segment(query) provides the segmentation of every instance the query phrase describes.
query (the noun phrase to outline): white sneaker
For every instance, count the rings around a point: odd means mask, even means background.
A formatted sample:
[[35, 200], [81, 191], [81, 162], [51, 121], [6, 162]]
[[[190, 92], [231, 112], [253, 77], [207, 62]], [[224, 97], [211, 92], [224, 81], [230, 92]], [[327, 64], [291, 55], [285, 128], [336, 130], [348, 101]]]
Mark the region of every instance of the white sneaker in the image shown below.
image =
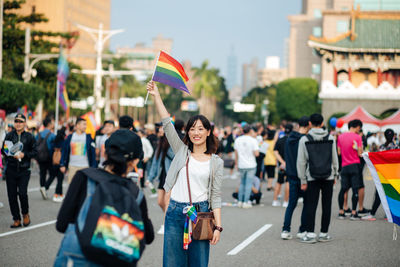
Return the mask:
[[273, 207], [277, 207], [281, 206], [281, 205], [280, 201], [276, 200], [273, 200], [272, 205]]
[[0, 203], [0, 208], [3, 208], [4, 206], [4, 205], [1, 201]]
[[46, 187], [40, 187], [40, 191], [43, 199], [46, 200], [48, 199], [47, 192], [45, 188]]
[[281, 238], [284, 240], [288, 240], [292, 239], [292, 236], [290, 232], [286, 231], [282, 231], [281, 234]]
[[298, 198], [298, 202], [297, 200], [298, 203], [303, 203], [304, 202], [304, 198], [302, 197]]
[[53, 201], [59, 203], [61, 203], [63, 201], [64, 197], [63, 195], [54, 195], [53, 197]]
[[160, 229], [158, 230], [157, 234], [164, 235], [164, 225], [161, 225]]
[[282, 207], [286, 208], [287, 206], [288, 208], [288, 202], [286, 201], [284, 201]]
[[243, 207], [243, 202], [239, 201], [238, 203], [238, 207], [241, 208]]
[[251, 202], [246, 202], [248, 203], [243, 203], [242, 208], [245, 209], [251, 208], [252, 206]]
[[300, 239], [302, 239], [305, 235], [306, 237], [307, 232], [305, 231], [303, 232], [298, 232], [296, 235], [297, 238]]
[[322, 231], [319, 235], [318, 240], [320, 242], [327, 242], [332, 241], [332, 237], [326, 233], [322, 233]]

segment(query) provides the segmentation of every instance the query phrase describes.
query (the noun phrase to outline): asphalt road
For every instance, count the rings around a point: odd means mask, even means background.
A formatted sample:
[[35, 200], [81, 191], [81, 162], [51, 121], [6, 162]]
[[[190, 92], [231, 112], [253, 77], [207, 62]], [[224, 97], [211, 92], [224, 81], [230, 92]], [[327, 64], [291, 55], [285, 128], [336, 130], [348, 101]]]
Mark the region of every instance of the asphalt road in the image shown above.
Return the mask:
[[[393, 225], [384, 220], [384, 213], [381, 207], [377, 214], [378, 220], [374, 222], [342, 220], [336, 219], [338, 186], [335, 188], [334, 195], [330, 233], [335, 240], [327, 243], [304, 244], [295, 239], [285, 241], [280, 239], [280, 235], [284, 213], [284, 207], [271, 207], [272, 199], [272, 192], [266, 192], [264, 183], [263, 190], [264, 195], [260, 205], [246, 210], [231, 206], [223, 206], [222, 215], [224, 230], [219, 244], [211, 248], [210, 257], [210, 266], [355, 266], [400, 266], [400, 240], [392, 241]], [[62, 235], [55, 230], [54, 222], [60, 205], [49, 200], [43, 201], [39, 191], [39, 180], [37, 168], [33, 168], [31, 180], [29, 185], [30, 191], [29, 196], [32, 224], [21, 232], [15, 232], [8, 227], [12, 222], [6, 195], [5, 182], [0, 181], [0, 201], [4, 203], [4, 207], [0, 209], [0, 266], [51, 266], [57, 253]], [[157, 235], [153, 243], [147, 247], [141, 260], [139, 266], [162, 266], [162, 250], [163, 236]], [[146, 188], [150, 216], [157, 231], [163, 220], [163, 215], [154, 198], [148, 198], [149, 192]], [[239, 179], [232, 179], [227, 176], [223, 184], [223, 202], [233, 203], [231, 194], [238, 185]], [[366, 189], [366, 208], [371, 207], [374, 187], [368, 172], [365, 177]], [[299, 220], [302, 204], [295, 210], [292, 222], [292, 233], [296, 234], [299, 224]], [[319, 230], [320, 210], [318, 209], [316, 225], [316, 230]], [[248, 242], [239, 246], [246, 238]], [[54, 187], [49, 193], [54, 193]]]

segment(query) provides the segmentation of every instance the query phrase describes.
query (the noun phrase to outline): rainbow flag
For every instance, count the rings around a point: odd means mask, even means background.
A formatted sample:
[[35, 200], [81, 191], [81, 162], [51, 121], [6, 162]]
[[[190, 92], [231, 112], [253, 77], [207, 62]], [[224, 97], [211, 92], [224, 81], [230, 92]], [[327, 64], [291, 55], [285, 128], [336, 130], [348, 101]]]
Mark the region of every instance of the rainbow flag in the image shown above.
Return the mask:
[[187, 87], [186, 82], [189, 80], [181, 64], [176, 60], [166, 53], [161, 50], [156, 64], [156, 65], [152, 80], [168, 85], [172, 87], [183, 91], [189, 94], [190, 93]]
[[396, 224], [400, 226], [400, 149], [393, 150], [389, 150], [380, 152], [374, 152], [364, 153], [363, 156], [369, 168], [379, 195], [381, 202], [386, 214], [388, 221]]
[[197, 223], [197, 212], [194, 206], [188, 206], [183, 209], [183, 213], [187, 215], [186, 216], [184, 227], [183, 246], [184, 250], [188, 250], [188, 247], [191, 242], [192, 238], [191, 239], [192, 233], [192, 222], [195, 223]]
[[69, 68], [68, 63], [64, 54], [62, 47], [60, 47], [60, 53], [58, 62], [57, 73], [57, 87], [59, 91], [59, 100], [60, 104], [65, 111], [67, 111], [69, 104], [69, 100], [68, 95], [66, 89], [66, 84], [67, 78], [69, 74]]

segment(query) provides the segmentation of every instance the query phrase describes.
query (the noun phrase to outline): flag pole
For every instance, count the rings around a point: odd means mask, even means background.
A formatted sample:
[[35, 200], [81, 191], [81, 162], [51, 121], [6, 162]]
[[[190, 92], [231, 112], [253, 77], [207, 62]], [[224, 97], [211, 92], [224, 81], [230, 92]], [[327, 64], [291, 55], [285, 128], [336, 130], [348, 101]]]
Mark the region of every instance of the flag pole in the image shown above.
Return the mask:
[[[157, 64], [158, 63], [161, 52], [161, 49], [160, 51], [157, 58], [154, 68], [152, 76], [151, 81], [153, 81], [153, 78], [156, 70]], [[147, 104], [148, 96], [149, 96], [149, 92], [147, 90], [147, 93], [144, 104], [145, 105]]]
[[59, 92], [60, 86], [59, 84], [60, 82], [57, 78], [56, 89], [56, 105], [55, 122], [55, 127], [54, 132], [56, 136], [57, 134], [58, 127], [59, 113]]

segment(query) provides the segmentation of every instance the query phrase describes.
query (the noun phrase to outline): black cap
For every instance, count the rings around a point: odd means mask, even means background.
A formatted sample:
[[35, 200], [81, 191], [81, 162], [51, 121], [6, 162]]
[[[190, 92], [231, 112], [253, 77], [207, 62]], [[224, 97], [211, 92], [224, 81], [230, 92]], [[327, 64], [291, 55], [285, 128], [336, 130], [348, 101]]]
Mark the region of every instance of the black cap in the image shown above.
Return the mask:
[[22, 114], [18, 114], [15, 116], [15, 120], [21, 120], [25, 122], [26, 121], [26, 117]]
[[309, 123], [310, 120], [308, 116], [302, 116], [298, 121], [299, 126], [302, 127], [306, 127], [310, 124]]
[[122, 128], [129, 129], [133, 128], [133, 121], [132, 117], [128, 116], [129, 115], [124, 115], [119, 118], [119, 127]]
[[128, 160], [137, 159], [143, 159], [143, 154], [142, 143], [140, 137], [132, 131], [125, 129], [121, 129], [114, 132], [107, 140], [105, 144], [106, 150], [110, 147], [114, 147], [120, 150]]
[[247, 124], [245, 125], [244, 125], [242, 129], [244, 130], [242, 131], [246, 134], [250, 132], [251, 128], [251, 126]]
[[287, 123], [285, 126], [285, 130], [283, 131], [287, 134], [290, 133], [293, 129], [293, 125], [291, 123]]

